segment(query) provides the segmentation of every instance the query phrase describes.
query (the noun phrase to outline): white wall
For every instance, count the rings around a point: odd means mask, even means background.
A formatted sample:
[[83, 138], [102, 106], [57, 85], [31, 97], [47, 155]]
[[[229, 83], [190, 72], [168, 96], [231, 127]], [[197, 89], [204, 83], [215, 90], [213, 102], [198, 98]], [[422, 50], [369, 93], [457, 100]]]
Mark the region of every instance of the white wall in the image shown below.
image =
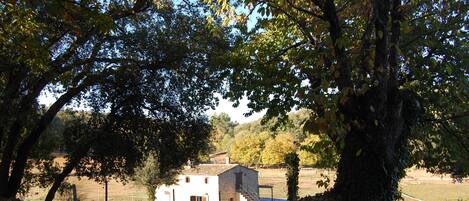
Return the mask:
[[[207, 201], [230, 201], [230, 197], [235, 201], [241, 201], [239, 193], [236, 192], [235, 181], [236, 176], [235, 173], [239, 172], [243, 172], [243, 185], [252, 191], [252, 193], [259, 194], [258, 187], [258, 172], [254, 170], [240, 166], [237, 166], [217, 176], [200, 176], [198, 175], [190, 176], [190, 182], [186, 184], [185, 178], [186, 176], [182, 175], [178, 177], [178, 181], [176, 185], [166, 186], [164, 185], [156, 189], [156, 201], [190, 201], [190, 196], [203, 196], [208, 197]], [[205, 184], [205, 178], [208, 178], [208, 184]], [[175, 199], [173, 200], [173, 190], [174, 188]]]
[[[202, 196], [207, 197], [207, 201], [219, 201], [219, 193], [218, 176], [190, 176], [190, 182], [186, 184], [186, 176], [182, 175], [178, 177], [178, 183], [174, 185], [168, 186], [163, 185], [157, 189], [155, 194], [157, 201], [190, 201], [190, 196]], [[208, 178], [208, 184], [205, 184], [205, 178]], [[173, 190], [174, 188], [175, 200], [173, 200]], [[168, 194], [164, 192], [170, 193]]]

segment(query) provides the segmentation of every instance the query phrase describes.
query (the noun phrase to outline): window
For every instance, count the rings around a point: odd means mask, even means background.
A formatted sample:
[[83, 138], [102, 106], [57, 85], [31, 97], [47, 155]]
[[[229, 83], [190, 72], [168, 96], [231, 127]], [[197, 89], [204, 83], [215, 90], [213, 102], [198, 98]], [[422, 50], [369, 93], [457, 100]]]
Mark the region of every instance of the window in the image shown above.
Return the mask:
[[190, 196], [190, 201], [207, 201], [206, 197], [200, 196]]
[[190, 181], [190, 177], [186, 177], [185, 179], [186, 183], [189, 183]]
[[208, 177], [205, 177], [204, 181], [206, 185], [207, 183], [208, 185]]

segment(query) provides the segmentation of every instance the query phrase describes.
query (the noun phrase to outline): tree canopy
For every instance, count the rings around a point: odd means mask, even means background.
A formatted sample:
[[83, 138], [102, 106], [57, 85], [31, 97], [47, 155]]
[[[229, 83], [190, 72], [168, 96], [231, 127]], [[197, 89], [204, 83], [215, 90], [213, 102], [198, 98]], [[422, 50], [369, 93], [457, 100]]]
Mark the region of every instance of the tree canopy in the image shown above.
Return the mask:
[[[338, 176], [333, 189], [324, 195], [340, 200], [395, 200], [399, 195], [397, 188], [399, 179], [404, 175], [404, 168], [416, 162], [437, 172], [459, 172], [455, 175], [464, 175], [468, 172], [461, 160], [467, 161], [467, 151], [459, 148], [467, 147], [467, 137], [463, 134], [468, 121], [468, 44], [468, 1], [443, 1], [425, 0], [417, 1], [383, 0], [351, 1], [347, 0], [277, 1], [244, 0], [240, 1], [221, 1], [209, 4], [222, 15], [234, 20], [239, 28], [237, 47], [231, 54], [230, 66], [232, 70], [228, 84], [229, 90], [223, 95], [236, 101], [245, 96], [250, 100], [249, 107], [255, 112], [267, 109], [267, 117], [284, 117], [291, 109], [306, 108], [312, 111], [307, 126], [308, 131], [325, 133], [339, 151]], [[249, 28], [246, 23], [247, 15], [259, 15], [254, 28]], [[239, 12], [239, 6], [248, 12]], [[435, 158], [444, 157], [444, 161]]]
[[[195, 157], [206, 148], [209, 129], [207, 120], [203, 112], [217, 103], [213, 95], [221, 87], [221, 78], [227, 73], [220, 64], [229, 45], [227, 31], [219, 26], [216, 19], [209, 22], [204, 14], [205, 7], [197, 3], [141, 0], [133, 1], [60, 1], [1, 1], [0, 6], [0, 106], [0, 155], [0, 198], [14, 198], [30, 180], [26, 179], [33, 168], [31, 162], [45, 160], [34, 155], [41, 140], [44, 135], [53, 136], [53, 132], [45, 132], [59, 112], [64, 108], [85, 107], [89, 112], [88, 117], [76, 119], [64, 133], [64, 142], [70, 165], [56, 171], [53, 178], [60, 184], [64, 177], [73, 169], [82, 174], [99, 180], [114, 173], [119, 177], [133, 171], [131, 167], [142, 163], [143, 153], [156, 152], [161, 170], [174, 169], [185, 163], [188, 158]], [[38, 98], [42, 93], [57, 97], [47, 108], [38, 104]], [[43, 149], [45, 156], [51, 152]]]

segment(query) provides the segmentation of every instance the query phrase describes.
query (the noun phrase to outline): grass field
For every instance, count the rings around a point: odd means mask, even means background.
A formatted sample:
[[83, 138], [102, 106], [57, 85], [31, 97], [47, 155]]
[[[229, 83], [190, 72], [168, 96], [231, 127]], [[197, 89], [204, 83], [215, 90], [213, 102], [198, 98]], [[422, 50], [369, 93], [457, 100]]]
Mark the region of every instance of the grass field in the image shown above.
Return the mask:
[[[407, 172], [408, 176], [401, 181], [400, 186], [401, 192], [409, 196], [426, 201], [469, 201], [469, 181], [467, 180], [463, 183], [457, 184], [453, 183], [450, 177], [438, 175], [433, 175], [423, 170], [408, 170]], [[321, 180], [320, 173], [329, 175], [333, 181], [334, 172], [330, 171], [314, 169], [309, 169], [300, 171], [299, 180], [299, 192], [300, 196], [311, 195], [322, 192], [326, 189], [322, 188], [318, 188], [316, 185], [316, 181]], [[284, 170], [276, 169], [261, 169], [259, 172], [259, 180], [260, 184], [274, 185], [274, 198], [286, 198], [286, 180], [284, 176], [285, 172]], [[270, 197], [270, 191], [266, 190], [261, 190], [260, 193], [262, 197]], [[416, 200], [404, 196], [404, 201], [416, 201]]]
[[[401, 191], [405, 194], [416, 198], [420, 200], [429, 201], [469, 201], [469, 181], [467, 180], [463, 183], [455, 184], [449, 177], [433, 175], [425, 172], [424, 170], [409, 170], [406, 178], [401, 181], [400, 186]], [[132, 183], [124, 185], [113, 181], [109, 183], [109, 200], [122, 201], [126, 200], [131, 201], [141, 201], [146, 200], [145, 189]], [[334, 172], [325, 170], [313, 169], [304, 169], [300, 171], [299, 182], [300, 196], [311, 195], [317, 193], [323, 192], [325, 188], [318, 188], [315, 182], [321, 179], [320, 173], [329, 175], [333, 181]], [[286, 187], [285, 170], [281, 169], [259, 169], [259, 183], [265, 185], [273, 185], [274, 198], [286, 198]], [[87, 200], [94, 201], [104, 200], [104, 190], [103, 186], [86, 179], [79, 180], [74, 177], [70, 177], [68, 182], [76, 184], [78, 195], [81, 201]], [[34, 201], [39, 200], [43, 200], [46, 193], [46, 189], [35, 189], [24, 199]], [[270, 190], [265, 189], [261, 189], [260, 193], [262, 197], [270, 197]], [[405, 201], [415, 201], [415, 199], [404, 197]]]

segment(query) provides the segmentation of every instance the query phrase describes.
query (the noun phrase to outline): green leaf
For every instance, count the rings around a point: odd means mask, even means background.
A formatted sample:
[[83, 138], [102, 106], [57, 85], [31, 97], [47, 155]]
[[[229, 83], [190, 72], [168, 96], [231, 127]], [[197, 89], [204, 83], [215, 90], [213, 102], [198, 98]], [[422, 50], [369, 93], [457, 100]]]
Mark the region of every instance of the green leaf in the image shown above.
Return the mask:
[[359, 149], [355, 154], [356, 157], [360, 156], [362, 152], [362, 149]]
[[383, 31], [379, 30], [377, 33], [379, 39], [383, 38], [384, 34]]

